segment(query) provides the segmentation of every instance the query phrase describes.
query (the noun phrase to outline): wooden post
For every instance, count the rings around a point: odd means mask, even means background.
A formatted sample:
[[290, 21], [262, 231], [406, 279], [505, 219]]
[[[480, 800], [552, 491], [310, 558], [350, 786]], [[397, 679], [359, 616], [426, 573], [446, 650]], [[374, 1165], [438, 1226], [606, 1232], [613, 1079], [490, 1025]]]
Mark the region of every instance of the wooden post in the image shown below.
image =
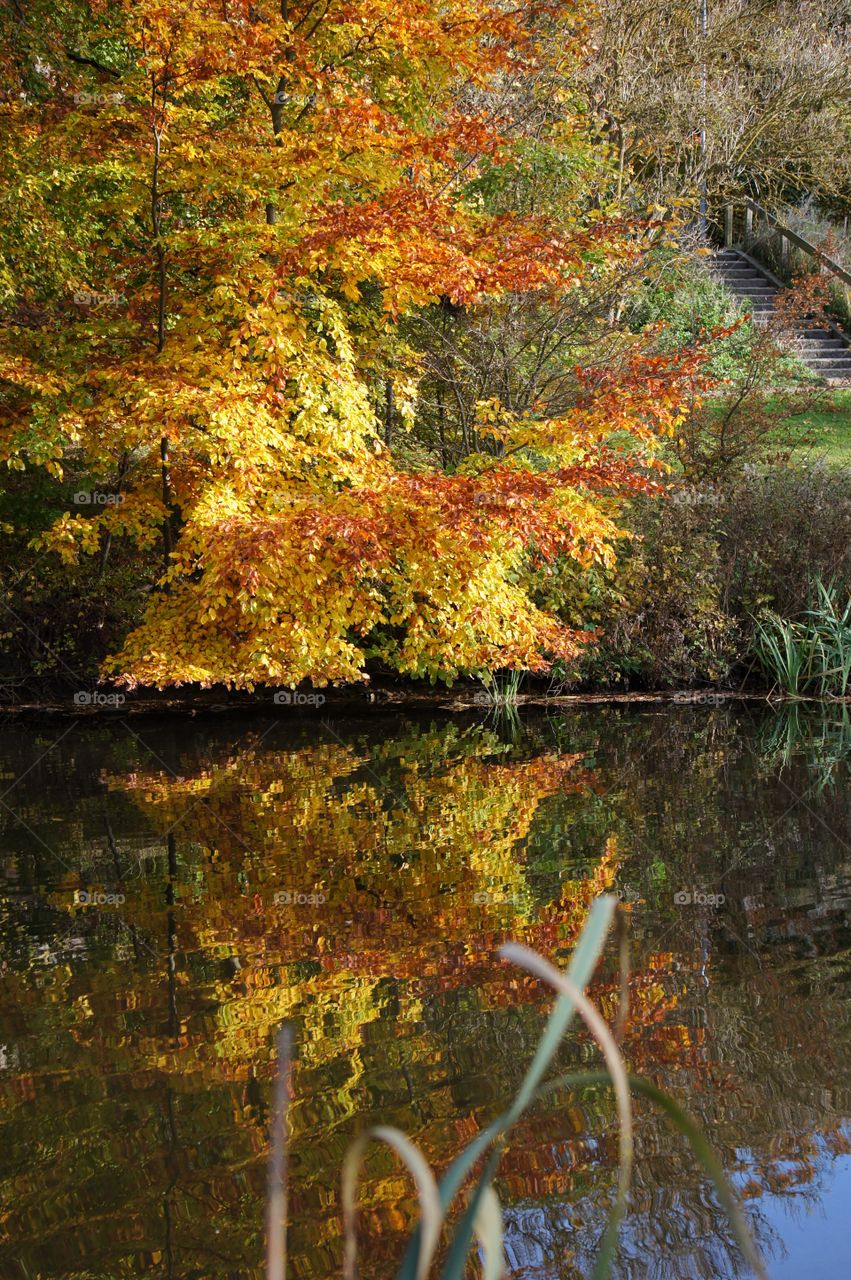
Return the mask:
[[728, 203], [725, 208], [725, 223], [724, 240], [725, 248], [731, 248], [733, 243], [733, 221], [734, 211], [732, 203]]
[[780, 233], [781, 245], [781, 261], [784, 269], [787, 269], [789, 265], [790, 253], [791, 244], [786, 235], [782, 232]]
[[746, 246], [749, 245], [752, 239], [753, 225], [753, 212], [749, 205], [745, 207], [745, 242]]

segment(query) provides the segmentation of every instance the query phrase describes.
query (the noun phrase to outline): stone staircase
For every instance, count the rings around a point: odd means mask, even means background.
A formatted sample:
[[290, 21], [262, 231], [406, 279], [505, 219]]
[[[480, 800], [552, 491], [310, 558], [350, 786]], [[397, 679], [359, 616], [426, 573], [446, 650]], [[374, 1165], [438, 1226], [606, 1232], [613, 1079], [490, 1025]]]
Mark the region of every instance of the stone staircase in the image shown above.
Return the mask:
[[[743, 312], [751, 314], [756, 323], [765, 323], [773, 316], [775, 299], [781, 286], [777, 279], [748, 256], [733, 249], [724, 249], [713, 254], [711, 261], [711, 273], [733, 294]], [[837, 330], [821, 327], [809, 326], [805, 323], [787, 343], [806, 367], [828, 384], [841, 386], [851, 382], [851, 348]]]

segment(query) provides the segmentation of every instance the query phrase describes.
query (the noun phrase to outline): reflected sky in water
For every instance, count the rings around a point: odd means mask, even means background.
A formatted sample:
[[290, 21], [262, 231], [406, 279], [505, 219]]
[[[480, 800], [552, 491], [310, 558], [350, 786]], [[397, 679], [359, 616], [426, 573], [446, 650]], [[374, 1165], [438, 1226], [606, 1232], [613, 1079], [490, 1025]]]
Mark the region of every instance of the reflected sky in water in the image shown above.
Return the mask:
[[840, 1277], [847, 1273], [849, 1264], [849, 1209], [851, 1205], [851, 1157], [838, 1157], [823, 1168], [816, 1195], [769, 1195], [762, 1206], [762, 1211], [779, 1244], [772, 1260], [771, 1274], [774, 1280], [793, 1280], [804, 1275], [815, 1277]]

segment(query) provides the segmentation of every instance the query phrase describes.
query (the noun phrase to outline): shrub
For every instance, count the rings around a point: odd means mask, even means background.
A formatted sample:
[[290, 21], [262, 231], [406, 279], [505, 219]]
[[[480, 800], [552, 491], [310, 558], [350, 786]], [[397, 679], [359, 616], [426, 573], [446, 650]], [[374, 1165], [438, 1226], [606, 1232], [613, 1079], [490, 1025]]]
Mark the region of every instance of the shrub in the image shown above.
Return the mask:
[[776, 468], [763, 472], [751, 468], [724, 492], [722, 500], [722, 570], [726, 585], [723, 598], [724, 609], [744, 619], [768, 606], [783, 617], [795, 617], [811, 604], [813, 580], [835, 583], [837, 591], [847, 590], [851, 579], [851, 471], [819, 465]]
[[621, 543], [615, 567], [583, 573], [565, 565], [536, 575], [539, 603], [560, 613], [573, 627], [593, 629], [596, 639], [568, 676], [572, 683], [657, 687], [741, 681], [753, 666], [756, 620], [771, 611], [780, 619], [796, 619], [813, 604], [814, 579], [833, 584], [839, 617], [851, 583], [851, 474], [818, 465], [806, 468], [776, 467], [764, 472], [748, 467], [732, 484], [672, 486], [665, 501], [643, 499], [631, 505], [623, 520], [632, 535]]
[[[740, 472], [746, 464], [787, 459], [792, 445], [789, 424], [803, 419], [825, 393], [813, 375], [789, 349], [786, 341], [801, 319], [819, 309], [816, 286], [806, 279], [787, 291], [768, 324], [758, 324], [743, 318], [730, 292], [708, 272], [706, 256], [695, 254], [662, 261], [656, 277], [644, 287], [629, 317], [633, 328], [661, 325], [658, 342], [662, 349], [700, 341], [715, 329], [720, 332], [710, 343], [711, 356], [704, 372], [716, 383], [710, 395], [696, 382], [685, 417], [670, 448], [674, 459], [688, 480], [721, 482]], [[778, 438], [777, 425], [782, 420], [787, 426], [782, 443]], [[803, 427], [796, 434], [803, 437]]]

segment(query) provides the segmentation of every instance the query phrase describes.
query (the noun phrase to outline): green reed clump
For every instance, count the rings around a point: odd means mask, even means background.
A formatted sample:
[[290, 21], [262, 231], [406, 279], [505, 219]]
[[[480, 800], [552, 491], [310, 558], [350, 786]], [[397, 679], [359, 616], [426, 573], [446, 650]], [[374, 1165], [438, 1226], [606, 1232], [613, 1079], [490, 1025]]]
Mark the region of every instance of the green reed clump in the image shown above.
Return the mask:
[[818, 580], [815, 584], [815, 602], [799, 620], [785, 619], [773, 613], [766, 613], [757, 621], [752, 645], [755, 659], [767, 678], [790, 696], [816, 695], [823, 697], [847, 697], [851, 683], [851, 597], [841, 602], [837, 589]]
[[797, 757], [805, 762], [809, 783], [801, 795], [802, 800], [834, 789], [846, 775], [851, 759], [851, 705], [839, 702], [836, 714], [806, 714], [801, 702], [790, 702], [774, 716], [762, 723], [757, 737], [759, 756], [766, 766], [776, 772], [788, 769]]
[[482, 679], [482, 697], [486, 704], [493, 708], [513, 707], [517, 703], [525, 672], [521, 670], [510, 670], [496, 673], [489, 672]]
[[[492, 1183], [513, 1126], [530, 1105], [554, 1091], [594, 1086], [614, 1088], [619, 1120], [619, 1168], [616, 1195], [591, 1278], [601, 1280], [608, 1276], [617, 1248], [619, 1226], [627, 1210], [633, 1160], [631, 1093], [638, 1093], [658, 1106], [687, 1141], [711, 1180], [742, 1253], [757, 1277], [765, 1280], [766, 1273], [739, 1206], [719, 1162], [700, 1130], [671, 1098], [643, 1079], [629, 1076], [613, 1033], [585, 992], [599, 960], [616, 908], [616, 900], [610, 896], [595, 900], [566, 972], [556, 968], [536, 953], [514, 943], [501, 948], [503, 958], [550, 984], [559, 993], [542, 1036], [513, 1103], [458, 1155], [438, 1182], [422, 1153], [401, 1131], [387, 1126], [371, 1127], [356, 1140], [345, 1158], [342, 1179], [342, 1199], [345, 1233], [344, 1280], [355, 1280], [357, 1273], [356, 1215], [359, 1172], [368, 1145], [375, 1140], [389, 1145], [410, 1171], [419, 1199], [419, 1222], [410, 1239], [397, 1274], [399, 1280], [424, 1280], [431, 1272], [445, 1235], [441, 1280], [464, 1280], [472, 1246], [479, 1243], [485, 1280], [501, 1280], [505, 1273], [502, 1207]], [[544, 1077], [570, 1023], [576, 1013], [584, 1020], [604, 1057], [606, 1072], [572, 1072], [545, 1083]], [[281, 1271], [267, 1276], [267, 1280], [284, 1280]], [[481, 1171], [470, 1181], [475, 1168]]]

